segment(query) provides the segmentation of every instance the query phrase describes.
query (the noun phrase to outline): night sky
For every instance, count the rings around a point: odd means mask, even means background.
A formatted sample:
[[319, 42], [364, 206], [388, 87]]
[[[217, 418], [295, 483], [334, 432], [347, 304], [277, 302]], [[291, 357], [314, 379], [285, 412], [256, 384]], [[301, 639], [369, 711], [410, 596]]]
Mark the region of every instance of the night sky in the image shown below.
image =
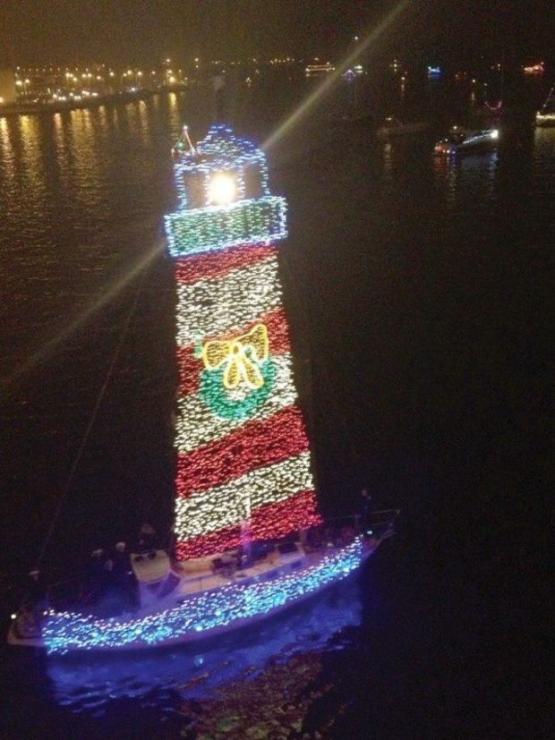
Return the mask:
[[[396, 5], [398, 0], [3, 0], [0, 4], [0, 63], [39, 64], [50, 62], [64, 64], [103, 61], [112, 64], [150, 64], [169, 56], [180, 62], [189, 62], [196, 56], [228, 60], [256, 55], [290, 54], [304, 56], [319, 53], [335, 56], [345, 50], [353, 35], [372, 28], [378, 20]], [[553, 54], [554, 23], [551, 0], [408, 0], [408, 8], [399, 22], [382, 42], [388, 51], [401, 55], [437, 55], [440, 62], [479, 59], [481, 53], [494, 54], [504, 52], [509, 58], [520, 59], [530, 56], [535, 59]]]

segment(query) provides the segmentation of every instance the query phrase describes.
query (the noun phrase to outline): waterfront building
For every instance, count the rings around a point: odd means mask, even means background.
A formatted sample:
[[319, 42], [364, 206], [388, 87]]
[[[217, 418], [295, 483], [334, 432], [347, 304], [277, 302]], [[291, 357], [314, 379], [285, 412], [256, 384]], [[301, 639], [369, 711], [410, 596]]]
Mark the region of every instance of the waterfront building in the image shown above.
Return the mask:
[[9, 68], [0, 68], [0, 104], [6, 104], [15, 103], [17, 96], [17, 91], [15, 81], [15, 75], [13, 69]]

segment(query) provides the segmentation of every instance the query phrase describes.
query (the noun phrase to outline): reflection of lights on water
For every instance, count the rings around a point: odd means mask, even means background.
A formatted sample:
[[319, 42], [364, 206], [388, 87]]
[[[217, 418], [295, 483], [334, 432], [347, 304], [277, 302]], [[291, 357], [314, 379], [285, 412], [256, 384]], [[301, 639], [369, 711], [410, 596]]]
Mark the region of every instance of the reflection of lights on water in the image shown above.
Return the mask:
[[7, 150], [10, 146], [8, 123], [6, 118], [0, 118], [0, 147]]
[[388, 182], [392, 182], [392, 171], [393, 167], [392, 152], [392, 146], [391, 142], [387, 141], [384, 145], [383, 149], [384, 159], [384, 174], [385, 178]]
[[328, 590], [303, 606], [260, 623], [256, 630], [240, 630], [187, 647], [144, 651], [111, 653], [75, 653], [69, 656], [49, 657], [47, 663], [47, 673], [53, 684], [56, 702], [79, 712], [88, 712], [94, 699], [94, 708], [125, 697], [147, 697], [151, 700], [153, 690], [173, 688], [185, 697], [207, 698], [213, 690], [239, 677], [244, 671], [253, 672], [263, 670], [271, 659], [286, 660], [296, 654], [321, 651], [332, 637], [347, 627], [359, 626], [361, 619], [360, 589], [356, 578], [351, 578]]
[[322, 83], [305, 98], [291, 114], [287, 116], [266, 140], [261, 149], [266, 150], [270, 148], [293, 128], [315, 106], [322, 101], [333, 87], [338, 78], [351, 66], [353, 62], [388, 30], [409, 4], [409, 0], [400, 0], [393, 8], [368, 34], [361, 42], [359, 47], [350, 54], [338, 65], [336, 70], [326, 75]]

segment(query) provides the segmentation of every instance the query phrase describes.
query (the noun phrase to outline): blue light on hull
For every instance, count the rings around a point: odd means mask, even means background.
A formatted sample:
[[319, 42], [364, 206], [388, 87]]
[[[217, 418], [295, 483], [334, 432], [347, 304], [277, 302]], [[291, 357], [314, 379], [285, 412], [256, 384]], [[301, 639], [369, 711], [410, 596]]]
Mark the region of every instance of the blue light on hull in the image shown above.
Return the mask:
[[316, 566], [269, 580], [264, 580], [245, 585], [231, 584], [210, 592], [187, 597], [181, 605], [141, 618], [122, 621], [115, 619], [103, 619], [71, 613], [61, 613], [50, 615], [43, 628], [43, 641], [49, 653], [65, 653], [72, 650], [85, 650], [147, 647], [171, 641], [185, 640], [189, 637], [221, 628], [255, 617], [264, 615], [317, 591], [324, 586], [343, 579], [359, 566], [363, 557], [363, 540], [359, 538], [350, 545], [325, 557]]

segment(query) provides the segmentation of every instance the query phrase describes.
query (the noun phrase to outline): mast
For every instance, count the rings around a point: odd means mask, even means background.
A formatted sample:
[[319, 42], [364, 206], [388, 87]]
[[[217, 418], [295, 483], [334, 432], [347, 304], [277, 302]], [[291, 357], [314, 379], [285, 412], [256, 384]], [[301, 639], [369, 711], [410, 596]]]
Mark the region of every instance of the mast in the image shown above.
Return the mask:
[[177, 458], [175, 529], [178, 558], [183, 559], [212, 555], [251, 541], [277, 538], [320, 523], [313, 481], [309, 443], [294, 384], [288, 323], [284, 311], [278, 267], [278, 245], [286, 236], [286, 201], [270, 193], [265, 154], [248, 140], [237, 138], [227, 126], [214, 125], [196, 147], [178, 147], [174, 167], [181, 207], [165, 217], [169, 251], [175, 261], [177, 289], [177, 354], [180, 379], [175, 443]]

